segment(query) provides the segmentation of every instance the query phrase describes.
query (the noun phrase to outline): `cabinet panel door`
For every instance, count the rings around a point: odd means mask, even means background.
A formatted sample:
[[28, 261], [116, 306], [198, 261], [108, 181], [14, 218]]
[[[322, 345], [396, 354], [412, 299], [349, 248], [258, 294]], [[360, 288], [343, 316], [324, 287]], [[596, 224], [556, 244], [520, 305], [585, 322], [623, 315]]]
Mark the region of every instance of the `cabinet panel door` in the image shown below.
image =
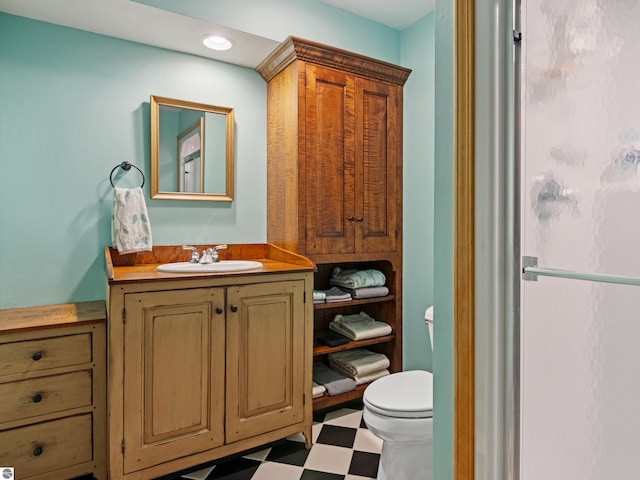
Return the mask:
[[224, 309], [224, 288], [204, 288], [198, 289], [154, 292], [125, 295], [126, 321], [125, 325], [124, 420], [124, 468], [127, 473], [221, 445], [224, 441], [224, 412], [225, 322], [223, 313], [217, 315], [216, 308]]
[[402, 194], [399, 188], [401, 184], [401, 168], [399, 151], [401, 147], [400, 124], [397, 87], [356, 77], [355, 84], [356, 127], [355, 132], [355, 170], [356, 231], [355, 236], [356, 252], [372, 252], [393, 251], [397, 250], [397, 228], [401, 220], [401, 202], [397, 201]]
[[354, 156], [354, 96], [353, 77], [341, 72], [312, 65], [306, 65], [305, 132], [304, 193], [306, 204], [306, 254], [337, 253], [350, 253], [354, 251]]
[[305, 318], [304, 301], [304, 281], [300, 280], [233, 287], [228, 287], [227, 334], [227, 443], [304, 421], [303, 407], [305, 354], [304, 341]]

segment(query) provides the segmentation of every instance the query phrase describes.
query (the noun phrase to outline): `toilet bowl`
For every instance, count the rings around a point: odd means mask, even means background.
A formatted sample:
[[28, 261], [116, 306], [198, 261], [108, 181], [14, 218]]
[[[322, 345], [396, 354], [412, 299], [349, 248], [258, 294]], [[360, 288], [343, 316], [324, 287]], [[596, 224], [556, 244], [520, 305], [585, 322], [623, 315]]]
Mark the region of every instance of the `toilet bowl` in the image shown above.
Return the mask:
[[374, 381], [364, 392], [363, 401], [363, 419], [368, 429], [383, 441], [377, 480], [430, 480], [432, 476], [432, 410], [432, 373], [417, 370], [396, 373]]
[[[368, 429], [383, 441], [377, 480], [432, 480], [433, 406], [433, 377], [431, 372], [416, 370], [393, 373], [374, 381], [365, 390], [363, 397], [363, 419]], [[429, 308], [425, 315], [432, 338], [433, 309]]]

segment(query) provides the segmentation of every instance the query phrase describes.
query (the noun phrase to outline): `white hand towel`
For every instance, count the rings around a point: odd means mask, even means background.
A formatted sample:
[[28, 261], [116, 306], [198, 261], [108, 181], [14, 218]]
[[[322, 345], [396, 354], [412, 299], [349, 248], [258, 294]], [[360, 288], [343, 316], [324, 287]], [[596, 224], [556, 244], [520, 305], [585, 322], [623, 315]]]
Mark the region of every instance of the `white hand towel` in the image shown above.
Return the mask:
[[152, 241], [151, 230], [146, 205], [142, 188], [138, 187], [134, 188], [126, 188], [114, 187], [112, 218], [112, 245], [117, 248], [118, 252], [122, 254], [147, 251], [152, 251]]

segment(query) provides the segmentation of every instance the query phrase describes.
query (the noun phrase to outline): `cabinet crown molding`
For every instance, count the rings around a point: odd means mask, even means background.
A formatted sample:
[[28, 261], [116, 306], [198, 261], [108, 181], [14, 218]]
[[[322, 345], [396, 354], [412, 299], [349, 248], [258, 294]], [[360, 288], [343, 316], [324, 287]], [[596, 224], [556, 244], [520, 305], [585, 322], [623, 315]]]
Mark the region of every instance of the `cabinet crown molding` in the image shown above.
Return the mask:
[[403, 86], [411, 72], [410, 69], [372, 58], [312, 41], [290, 36], [255, 68], [267, 82], [269, 81], [291, 63], [295, 60], [299, 60], [331, 68], [335, 68], [355, 74]]

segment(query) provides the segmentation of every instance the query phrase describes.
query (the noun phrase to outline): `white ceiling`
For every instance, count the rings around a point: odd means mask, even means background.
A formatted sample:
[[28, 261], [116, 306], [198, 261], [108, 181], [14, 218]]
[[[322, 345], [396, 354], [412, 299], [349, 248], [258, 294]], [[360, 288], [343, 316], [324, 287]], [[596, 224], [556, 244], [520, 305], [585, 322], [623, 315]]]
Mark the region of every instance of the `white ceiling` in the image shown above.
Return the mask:
[[[163, 48], [197, 55], [252, 68], [258, 65], [277, 45], [276, 41], [174, 13], [128, 0], [0, 0], [0, 11], [20, 16]], [[368, 19], [399, 29], [405, 28], [433, 10], [434, 0], [320, 0], [325, 3], [351, 12]], [[215, 52], [204, 47], [200, 41], [194, 42], [194, 35], [199, 38], [214, 32], [233, 38], [237, 47], [225, 52]]]

